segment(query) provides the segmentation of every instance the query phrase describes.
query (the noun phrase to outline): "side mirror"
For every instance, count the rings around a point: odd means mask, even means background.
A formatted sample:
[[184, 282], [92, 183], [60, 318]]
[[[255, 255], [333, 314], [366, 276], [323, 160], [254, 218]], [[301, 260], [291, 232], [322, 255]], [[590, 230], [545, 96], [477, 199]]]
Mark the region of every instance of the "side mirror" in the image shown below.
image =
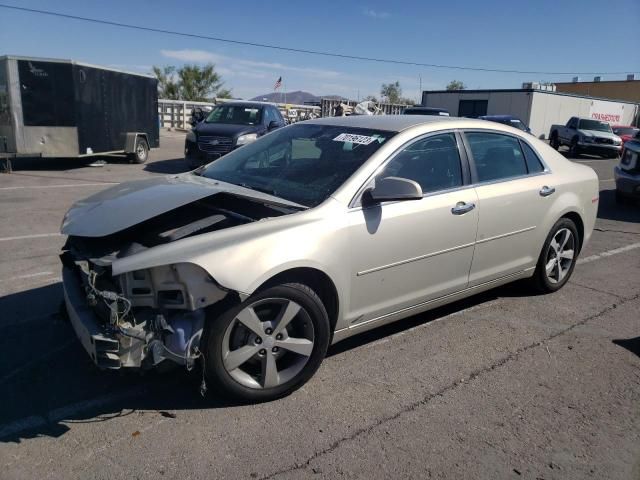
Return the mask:
[[271, 120], [268, 125], [268, 130], [272, 130], [278, 128], [279, 126], [278, 122]]
[[368, 204], [372, 204], [390, 201], [418, 200], [423, 198], [423, 193], [419, 184], [413, 180], [397, 177], [386, 177], [375, 179], [375, 187], [367, 190], [363, 195], [363, 203]]

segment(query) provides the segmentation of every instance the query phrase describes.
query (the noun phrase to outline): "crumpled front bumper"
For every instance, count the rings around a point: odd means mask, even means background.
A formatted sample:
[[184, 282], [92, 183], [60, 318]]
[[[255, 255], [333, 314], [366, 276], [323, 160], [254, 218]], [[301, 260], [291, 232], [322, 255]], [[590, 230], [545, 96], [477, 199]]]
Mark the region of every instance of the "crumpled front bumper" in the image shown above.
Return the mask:
[[77, 274], [71, 268], [64, 266], [62, 270], [65, 303], [71, 324], [81, 343], [93, 361], [98, 367], [110, 369], [118, 369], [122, 367], [140, 367], [145, 355], [145, 342], [134, 338], [118, 334], [109, 333], [101, 324], [97, 316], [87, 303], [85, 293], [81, 282]]

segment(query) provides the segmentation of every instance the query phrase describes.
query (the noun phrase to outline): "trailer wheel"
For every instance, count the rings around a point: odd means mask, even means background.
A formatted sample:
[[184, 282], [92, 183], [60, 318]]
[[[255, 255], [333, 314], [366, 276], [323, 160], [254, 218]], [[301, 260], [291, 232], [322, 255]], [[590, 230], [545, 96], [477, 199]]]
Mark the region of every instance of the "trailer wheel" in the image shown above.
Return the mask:
[[130, 163], [142, 164], [146, 162], [148, 158], [149, 152], [149, 147], [147, 141], [141, 137], [137, 137], [134, 152], [128, 155]]

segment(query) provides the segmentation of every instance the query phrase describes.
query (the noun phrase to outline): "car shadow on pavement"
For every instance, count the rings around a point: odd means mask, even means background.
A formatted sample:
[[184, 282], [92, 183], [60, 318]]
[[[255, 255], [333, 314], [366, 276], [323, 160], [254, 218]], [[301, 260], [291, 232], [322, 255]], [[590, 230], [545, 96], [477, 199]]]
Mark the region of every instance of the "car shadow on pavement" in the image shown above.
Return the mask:
[[600, 219], [610, 220], [633, 223], [640, 223], [640, 202], [631, 200], [623, 204], [616, 203], [615, 196], [615, 189], [600, 190], [598, 212], [597, 217]]
[[640, 336], [632, 338], [626, 339], [618, 339], [611, 341], [616, 345], [620, 346], [626, 349], [640, 358]]
[[168, 174], [174, 174], [183, 173], [194, 169], [188, 166], [184, 158], [175, 158], [177, 159], [160, 160], [150, 163], [146, 164], [144, 168], [145, 171], [153, 173]]
[[530, 288], [526, 281], [519, 281], [487, 291], [417, 315], [370, 330], [344, 340], [329, 348], [327, 357], [337, 355], [349, 350], [367, 345], [376, 341], [431, 322], [453, 314], [461, 312], [469, 308], [503, 297], [528, 297], [539, 295]]
[[89, 168], [89, 164], [99, 161], [103, 161], [107, 164], [125, 164], [129, 162], [124, 155], [118, 156], [112, 155], [110, 156], [100, 156], [81, 158], [24, 158], [12, 159], [12, 170], [15, 172], [27, 172], [31, 171], [36, 172], [40, 171], [49, 172], [53, 172], [68, 171], [83, 168]]
[[[56, 314], [49, 314], [27, 320], [20, 320], [27, 308], [42, 302], [42, 298], [47, 298], [49, 312], [56, 311], [61, 297], [58, 284], [0, 297], [0, 305], [14, 305], [8, 315], [18, 317], [6, 319], [0, 326], [0, 443], [18, 443], [24, 440], [43, 436], [60, 437], [72, 428], [73, 424], [104, 422], [124, 416], [164, 417], [168, 421], [193, 409], [229, 408], [238, 405], [224, 400], [211, 389], [203, 399], [200, 393], [202, 373], [199, 367], [188, 373], [182, 367], [174, 367], [166, 371], [159, 369], [143, 373], [125, 370], [101, 371], [94, 365], [78, 341], [69, 323]], [[364, 333], [341, 342], [330, 348], [328, 356], [334, 356], [375, 341], [500, 297], [526, 296], [531, 293], [518, 283], [503, 287]], [[52, 295], [57, 287], [58, 295]]]

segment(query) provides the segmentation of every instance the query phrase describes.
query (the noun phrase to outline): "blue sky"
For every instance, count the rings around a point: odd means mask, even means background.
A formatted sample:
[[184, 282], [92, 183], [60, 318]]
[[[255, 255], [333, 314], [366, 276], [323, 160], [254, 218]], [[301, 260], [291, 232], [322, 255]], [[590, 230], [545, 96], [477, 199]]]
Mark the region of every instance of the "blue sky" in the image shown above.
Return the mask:
[[[545, 71], [617, 71], [640, 72], [640, 54], [638, 50], [638, 26], [640, 22], [640, 1], [622, 0], [609, 4], [598, 1], [537, 0], [533, 3], [502, 0], [439, 2], [425, 0], [384, 2], [310, 1], [225, 1], [61, 0], [54, 2], [39, 0], [0, 0], [8, 4], [158, 28], [308, 49], [421, 62], [494, 68]], [[152, 65], [181, 65], [185, 63], [215, 63], [227, 86], [236, 96], [246, 98], [271, 91], [275, 80], [281, 75], [287, 91], [303, 90], [318, 94], [338, 94], [353, 98], [379, 93], [380, 84], [400, 80], [405, 96], [418, 99], [420, 75], [424, 89], [441, 89], [452, 79], [460, 79], [470, 88], [518, 88], [523, 81], [553, 81], [570, 80], [572, 76], [490, 73], [383, 64], [313, 56], [119, 28], [9, 10], [0, 8], [0, 53], [72, 59], [149, 73]], [[622, 79], [625, 75], [609, 76], [604, 79]]]

